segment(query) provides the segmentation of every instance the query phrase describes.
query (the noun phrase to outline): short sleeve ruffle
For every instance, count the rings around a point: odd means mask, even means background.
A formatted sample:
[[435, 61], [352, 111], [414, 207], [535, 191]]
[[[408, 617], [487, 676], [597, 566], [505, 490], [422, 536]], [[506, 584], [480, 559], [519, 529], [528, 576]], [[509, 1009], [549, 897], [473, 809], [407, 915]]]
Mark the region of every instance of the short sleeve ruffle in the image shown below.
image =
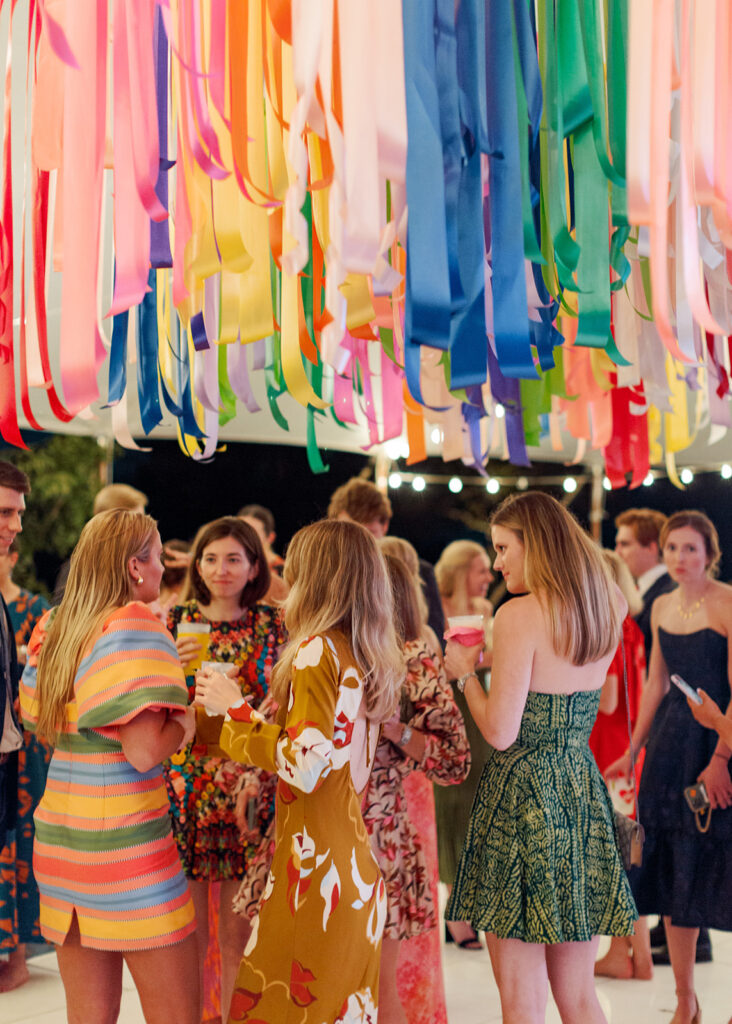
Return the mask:
[[111, 739], [118, 739], [119, 727], [129, 722], [143, 710], [182, 709], [188, 704], [184, 675], [172, 637], [147, 606], [136, 601], [113, 612], [105, 622], [101, 635], [90, 652], [81, 662], [75, 681], [75, 694], [78, 712], [77, 726], [80, 732], [90, 729]]

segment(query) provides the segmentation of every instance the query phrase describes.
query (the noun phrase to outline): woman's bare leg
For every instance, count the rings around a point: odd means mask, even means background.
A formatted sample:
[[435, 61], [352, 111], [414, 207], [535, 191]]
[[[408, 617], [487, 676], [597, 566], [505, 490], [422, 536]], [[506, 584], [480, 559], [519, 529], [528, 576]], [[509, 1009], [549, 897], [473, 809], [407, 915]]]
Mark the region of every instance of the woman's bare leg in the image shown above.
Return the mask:
[[669, 916], [664, 918], [665, 927], [670, 959], [676, 986], [677, 1008], [670, 1024], [692, 1024], [698, 1005], [694, 987], [694, 966], [699, 928], [685, 928], [673, 925]]
[[607, 1024], [606, 1018], [601, 1008], [596, 994], [593, 971], [599, 940], [598, 936], [587, 942], [571, 942], [546, 946], [546, 958], [549, 981], [563, 1024]]
[[123, 958], [121, 953], [91, 949], [81, 946], [77, 917], [74, 913], [71, 926], [63, 944], [55, 948], [66, 999], [68, 1024], [115, 1024], [119, 1015], [122, 990], [122, 978]]
[[228, 1021], [230, 1003], [243, 953], [251, 931], [251, 923], [248, 918], [233, 912], [232, 903], [241, 883], [238, 879], [220, 882], [219, 934], [219, 943], [221, 959], [221, 999], [222, 1021]]
[[380, 1024], [407, 1024], [407, 1017], [398, 995], [397, 984], [397, 969], [400, 947], [400, 940], [390, 939], [383, 939], [382, 944], [380, 971], [378, 1011], [378, 1017]]
[[207, 955], [209, 939], [209, 905], [210, 883], [206, 881], [198, 881], [188, 880], [196, 916], [196, 931], [195, 935], [197, 948], [199, 1005], [198, 1021], [202, 1020], [203, 1012], [204, 990], [204, 967]]
[[19, 987], [28, 981], [30, 976], [26, 961], [26, 944], [20, 943], [17, 948], [9, 953], [6, 961], [0, 964], [0, 993], [7, 992]]
[[503, 1024], [544, 1024], [548, 990], [546, 947], [540, 944], [528, 943], [513, 939], [500, 939], [489, 933], [485, 933], [494, 973], [500, 994]]
[[638, 980], [651, 980], [653, 976], [653, 963], [651, 954], [650, 935], [646, 916], [636, 920], [634, 933], [630, 939], [633, 957], [633, 977]]
[[629, 939], [624, 936], [612, 936], [610, 946], [606, 954], [594, 963], [594, 975], [624, 980], [633, 978], [633, 962], [631, 958], [631, 945]]
[[128, 966], [139, 995], [145, 1019], [148, 1024], [198, 1024], [202, 1016], [199, 1009], [200, 1002], [197, 943], [195, 934], [173, 945], [157, 949], [125, 953], [124, 958]]

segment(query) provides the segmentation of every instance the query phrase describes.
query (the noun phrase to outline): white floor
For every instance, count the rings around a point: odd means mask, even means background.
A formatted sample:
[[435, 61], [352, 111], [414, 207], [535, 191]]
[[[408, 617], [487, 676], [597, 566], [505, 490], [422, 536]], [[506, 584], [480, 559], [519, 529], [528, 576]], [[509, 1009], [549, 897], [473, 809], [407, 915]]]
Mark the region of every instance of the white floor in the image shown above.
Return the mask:
[[[466, 951], [447, 946], [444, 950], [444, 966], [450, 1024], [487, 1024], [501, 1021], [499, 1000], [486, 951]], [[668, 1024], [674, 1008], [673, 978], [669, 967], [657, 967], [652, 982], [598, 980], [598, 989], [603, 1008], [610, 1024]], [[30, 960], [31, 981], [14, 992], [0, 994], [0, 1022], [6, 1024], [66, 1024], [64, 997], [53, 952]], [[703, 1011], [704, 1024], [726, 1024], [732, 1016], [732, 933], [712, 932], [714, 963], [697, 966], [697, 990]], [[120, 1024], [144, 1024], [138, 1000], [130, 978], [126, 975]], [[551, 1005], [546, 1016], [549, 1024], [559, 1024], [559, 1015]]]

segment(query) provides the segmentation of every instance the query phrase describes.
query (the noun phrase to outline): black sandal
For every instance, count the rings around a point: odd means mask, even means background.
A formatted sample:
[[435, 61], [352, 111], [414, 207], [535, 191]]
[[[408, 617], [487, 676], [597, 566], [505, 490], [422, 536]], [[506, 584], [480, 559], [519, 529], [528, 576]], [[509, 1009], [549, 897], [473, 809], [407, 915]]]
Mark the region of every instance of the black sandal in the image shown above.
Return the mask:
[[445, 924], [445, 944], [453, 943], [465, 950], [476, 951], [483, 948], [478, 933], [472, 928], [472, 934], [459, 942], [456, 941], [449, 929], [447, 921]]

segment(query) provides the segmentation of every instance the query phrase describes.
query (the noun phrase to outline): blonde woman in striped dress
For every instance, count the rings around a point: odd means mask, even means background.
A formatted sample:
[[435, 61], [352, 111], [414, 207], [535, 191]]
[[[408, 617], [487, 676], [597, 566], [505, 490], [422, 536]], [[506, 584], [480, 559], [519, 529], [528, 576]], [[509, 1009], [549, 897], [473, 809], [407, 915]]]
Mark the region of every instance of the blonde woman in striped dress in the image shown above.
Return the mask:
[[120, 1008], [123, 960], [132, 974], [148, 1024], [195, 1024], [199, 1002], [194, 909], [172, 836], [161, 762], [192, 737], [195, 721], [173, 639], [145, 604], [157, 598], [163, 569], [161, 541], [154, 520], [140, 513], [115, 510], [97, 515], [85, 527], [72, 557], [67, 587], [60, 607], [40, 621], [32, 636], [20, 693], [24, 724], [55, 746], [45, 793], [35, 814], [34, 870], [40, 893], [41, 934], [55, 944], [71, 1023], [115, 1024]]

